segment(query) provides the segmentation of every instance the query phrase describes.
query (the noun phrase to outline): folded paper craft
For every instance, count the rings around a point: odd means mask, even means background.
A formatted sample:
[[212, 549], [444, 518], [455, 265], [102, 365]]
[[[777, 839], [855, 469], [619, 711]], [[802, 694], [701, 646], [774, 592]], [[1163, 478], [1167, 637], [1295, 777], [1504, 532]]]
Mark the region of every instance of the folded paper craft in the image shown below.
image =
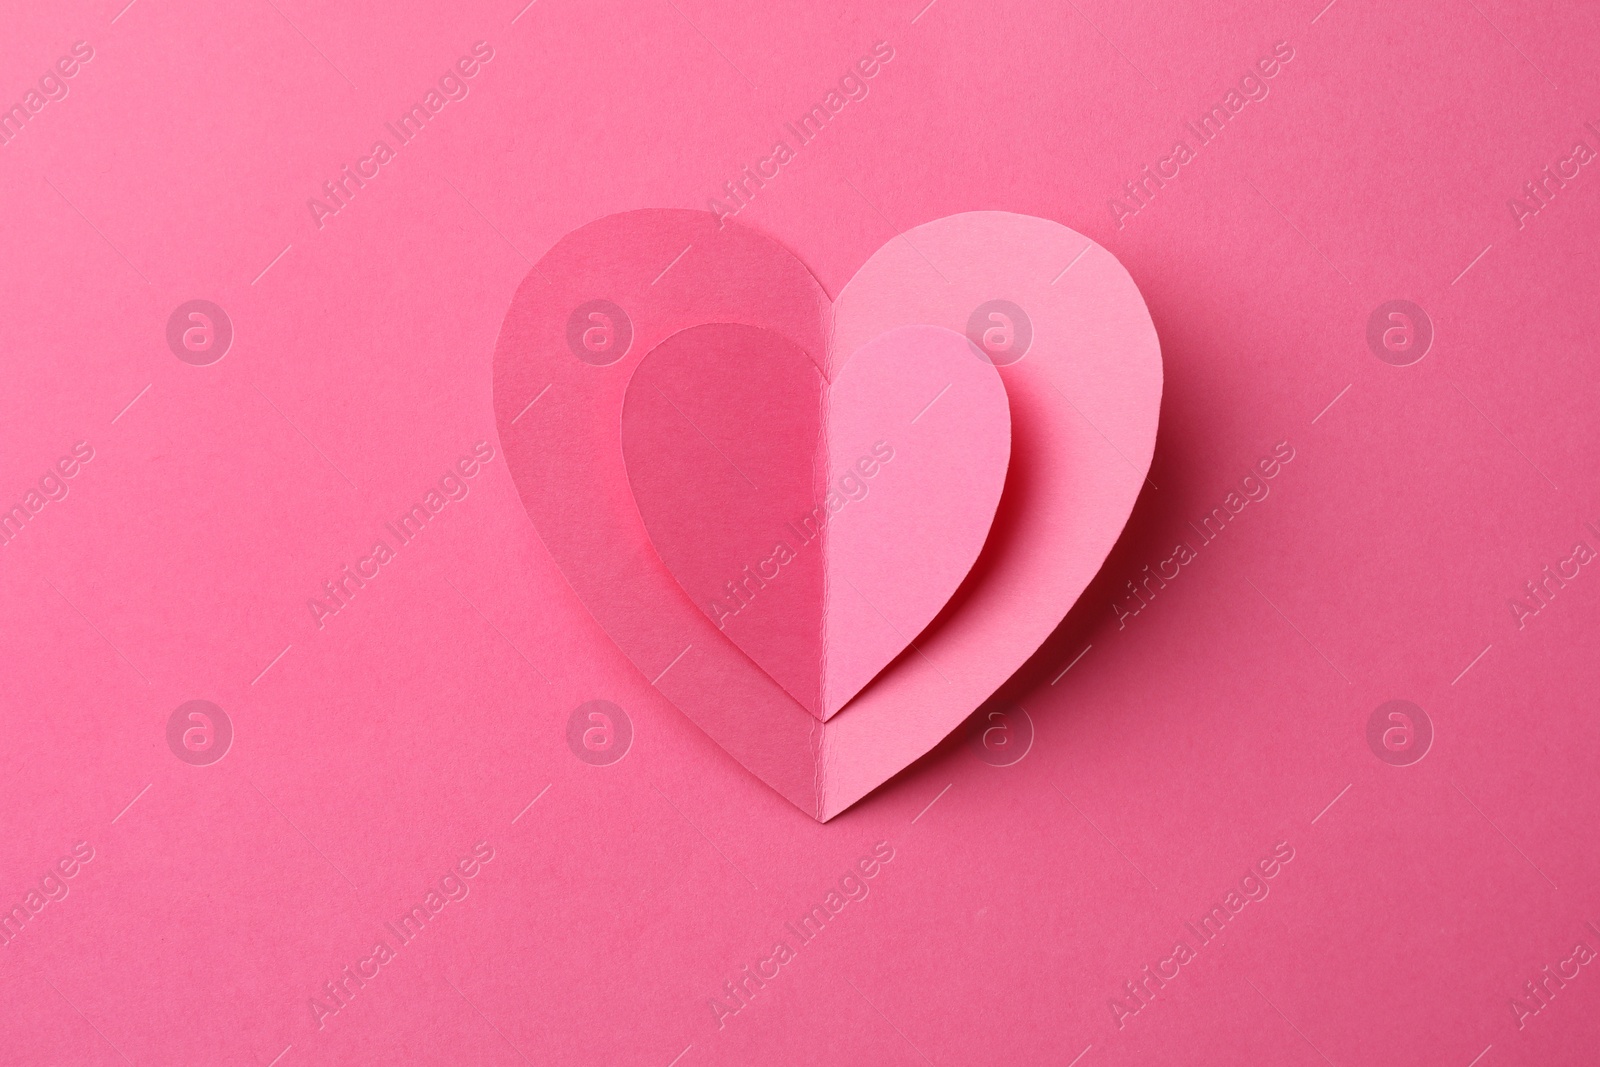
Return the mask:
[[959, 214], [908, 230], [875, 253], [833, 302], [790, 251], [752, 231], [695, 211], [645, 210], [607, 217], [567, 235], [528, 273], [503, 321], [495, 358], [495, 414], [507, 462], [531, 520], [578, 597], [643, 675], [735, 759], [812, 817], [830, 819], [934, 746], [1003, 683], [1049, 635], [1097, 571], [1128, 517], [1153, 453], [1162, 382], [1158, 339], [1137, 287], [1113, 256], [1074, 231], [1046, 220], [999, 212]]
[[642, 361], [630, 380], [622, 416], [623, 453], [635, 500], [657, 553], [690, 598], [733, 643], [818, 719], [829, 719], [907, 647], [953, 595], [983, 546], [1003, 485], [1009, 450], [1009, 411], [998, 371], [959, 334], [934, 326], [905, 326], [873, 340], [854, 353], [830, 381], [809, 355], [776, 333], [744, 325], [710, 324], [672, 335]]

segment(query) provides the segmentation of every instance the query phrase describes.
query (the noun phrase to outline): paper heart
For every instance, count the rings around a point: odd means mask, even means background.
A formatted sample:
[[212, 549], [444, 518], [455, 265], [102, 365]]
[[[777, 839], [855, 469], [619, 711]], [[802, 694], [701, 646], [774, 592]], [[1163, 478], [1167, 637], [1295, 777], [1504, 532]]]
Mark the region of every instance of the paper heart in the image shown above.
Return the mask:
[[948, 601], [981, 551], [1001, 494], [1010, 447], [1009, 410], [999, 373], [963, 336], [935, 326], [904, 326], [861, 346], [829, 382], [813, 357], [773, 331], [736, 324], [707, 324], [673, 335], [649, 353], [632, 375], [622, 413], [622, 450], [635, 499], [655, 550], [683, 589], [719, 630], [818, 719], [828, 720], [907, 647]]
[[[1153, 452], [1161, 392], [1160, 348], [1147, 310], [1126, 270], [1103, 248], [1056, 222], [999, 212], [958, 214], [911, 229], [876, 251], [832, 304], [800, 261], [778, 243], [706, 213], [652, 209], [604, 218], [564, 237], [523, 280], [503, 321], [495, 357], [495, 411], [506, 462], [535, 527], [576, 594], [643, 676], [746, 768], [816, 820], [831, 819], [939, 742], [1000, 686], [1043, 643], [1096, 573], [1132, 510]], [[734, 323], [776, 333], [802, 352], [817, 353], [830, 381], [844, 357], [899, 326], [933, 326], [963, 334], [997, 363], [1009, 402], [1012, 456], [989, 536], [957, 594], [902, 654], [826, 722], [816, 717], [723, 635], [662, 564], [634, 499], [623, 456], [623, 408], [629, 382], [648, 352], [681, 331], [713, 323]]]

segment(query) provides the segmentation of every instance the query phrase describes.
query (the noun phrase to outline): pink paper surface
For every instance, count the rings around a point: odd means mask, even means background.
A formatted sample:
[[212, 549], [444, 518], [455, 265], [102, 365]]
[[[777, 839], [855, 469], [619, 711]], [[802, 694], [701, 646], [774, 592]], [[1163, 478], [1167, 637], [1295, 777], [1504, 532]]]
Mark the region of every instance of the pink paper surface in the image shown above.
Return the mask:
[[[1076, 1064], [1588, 1064], [1600, 1039], [1600, 855], [1594, 847], [1600, 483], [1593, 360], [1600, 25], [1585, 5], [1175, 4], [670, 4], [214, 5], [12, 5], [0, 34], [0, 249], [0, 509], [0, 716], [0, 908], [0, 1064]], [[887, 321], [928, 320], [920, 287], [858, 287], [879, 266], [960, 280], [925, 224], [990, 210], [1053, 221], [1113, 255], [1147, 304], [1163, 367], [1159, 436], [1125, 528], [1064, 621], [1024, 579], [985, 609], [1045, 628], [1003, 685], [968, 727], [908, 740], [848, 706], [823, 725], [905, 747], [906, 768], [883, 785], [836, 763], [839, 815], [821, 823], [791, 801], [821, 791], [773, 762], [770, 786], [673, 703], [706, 664], [688, 655], [654, 685], [620, 647], [656, 640], [645, 619], [614, 640], [554, 560], [598, 533], [547, 546], [518, 493], [498, 427], [494, 351], [517, 289], [634, 271], [660, 335], [630, 338], [639, 359], [672, 334], [733, 313], [807, 351], [860, 347]], [[574, 230], [661, 206], [703, 212], [695, 236], [594, 243], [545, 279], [532, 272]], [[551, 488], [603, 507], [637, 505], [584, 474], [623, 457], [550, 436]], [[606, 368], [573, 355], [505, 416], [537, 429]], [[1029, 472], [1029, 355], [1001, 367], [1016, 432], [995, 530], [1011, 529], [1010, 479]], [[1117, 461], [1138, 421], [1107, 396], [1104, 417], [1065, 415], [1058, 428]], [[1064, 287], [1102, 253], [1065, 247], [1036, 284]], [[969, 311], [1004, 294], [983, 291], [939, 327], [966, 334]], [[816, 719], [801, 709], [779, 730], [803, 745]]]

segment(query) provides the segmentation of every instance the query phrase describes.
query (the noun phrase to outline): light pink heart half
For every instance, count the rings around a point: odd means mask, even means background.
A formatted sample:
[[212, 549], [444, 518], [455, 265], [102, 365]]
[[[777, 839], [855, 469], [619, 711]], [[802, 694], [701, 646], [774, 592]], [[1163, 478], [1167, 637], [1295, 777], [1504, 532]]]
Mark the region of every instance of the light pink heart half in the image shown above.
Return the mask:
[[1000, 373], [959, 334], [935, 326], [906, 326], [861, 345], [829, 382], [813, 357], [777, 333], [741, 324], [708, 324], [673, 335], [649, 353], [632, 376], [622, 413], [623, 453], [633, 494], [654, 549], [692, 602], [746, 655], [817, 719], [828, 720], [911, 644], [956, 591], [984, 545], [1003, 488], [1010, 449], [1010, 413]]

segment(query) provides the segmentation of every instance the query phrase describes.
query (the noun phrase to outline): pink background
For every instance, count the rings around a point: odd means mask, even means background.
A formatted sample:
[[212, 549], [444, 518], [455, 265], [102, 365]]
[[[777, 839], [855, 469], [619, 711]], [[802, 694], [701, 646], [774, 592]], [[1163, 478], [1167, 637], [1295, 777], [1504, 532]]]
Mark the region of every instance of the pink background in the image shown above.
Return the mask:
[[[19, 101], [79, 39], [95, 54], [1, 151], [0, 507], [19, 502], [79, 440], [95, 455], [0, 553], [1, 907], [10, 909], [80, 840], [95, 854], [0, 952], [0, 1049], [7, 1064], [755, 1063], [1578, 1063], [1600, 1038], [1600, 974], [1587, 965], [1519, 1028], [1511, 997], [1600, 937], [1593, 700], [1600, 583], [1587, 566], [1521, 627], [1508, 602], [1600, 525], [1600, 476], [1593, 461], [1596, 174], [1588, 164], [1521, 226], [1506, 202], [1581, 140], [1600, 150], [1597, 15], [1534, 3], [1067, 5], [657, 2], [411, 5], [116, 3], [10, 6], [0, 36], [0, 107]], [[898, 229], [960, 211], [997, 208], [1060, 220], [1114, 251], [1143, 289], [1164, 346], [1166, 390], [1151, 480], [1100, 579], [1006, 693], [1029, 710], [1038, 737], [1021, 763], [990, 767], [960, 734], [830, 824], [819, 825], [741, 770], [649, 686], [591, 622], [538, 542], [500, 459], [491, 405], [492, 345], [514, 286], [561, 234], [604, 214], [641, 206], [702, 207], [880, 40], [895, 57], [738, 217], [792, 247], [832, 294]], [[320, 630], [306, 604], [480, 440], [496, 450], [469, 488]], [[495, 54], [427, 128], [319, 230], [306, 204], [481, 39]], [[1294, 51], [1269, 88], [1119, 229], [1107, 204], [1280, 40]], [[494, 850], [469, 887], [319, 1028], [307, 1005], [482, 840]], [[1110, 1006], [1279, 841], [1295, 858], [1146, 1007], [1120, 1021]], [[1282, 440], [1296, 457], [1147, 607], [1120, 622], [1112, 605]], [[882, 840], [894, 858], [735, 1015], [707, 1005]], [[1367, 349], [1367, 314], [1392, 297], [1420, 303], [1437, 332], [1426, 359], [1397, 369]], [[166, 348], [167, 315], [193, 297], [225, 307], [237, 336], [220, 363], [190, 367]], [[1421, 763], [1390, 767], [1366, 746], [1367, 716], [1397, 697], [1425, 708], [1437, 736]], [[564, 740], [569, 713], [597, 697], [626, 709], [634, 748], [610, 767], [580, 763]], [[197, 697], [222, 706], [237, 734], [220, 763], [190, 767], [165, 742], [172, 709]]]

